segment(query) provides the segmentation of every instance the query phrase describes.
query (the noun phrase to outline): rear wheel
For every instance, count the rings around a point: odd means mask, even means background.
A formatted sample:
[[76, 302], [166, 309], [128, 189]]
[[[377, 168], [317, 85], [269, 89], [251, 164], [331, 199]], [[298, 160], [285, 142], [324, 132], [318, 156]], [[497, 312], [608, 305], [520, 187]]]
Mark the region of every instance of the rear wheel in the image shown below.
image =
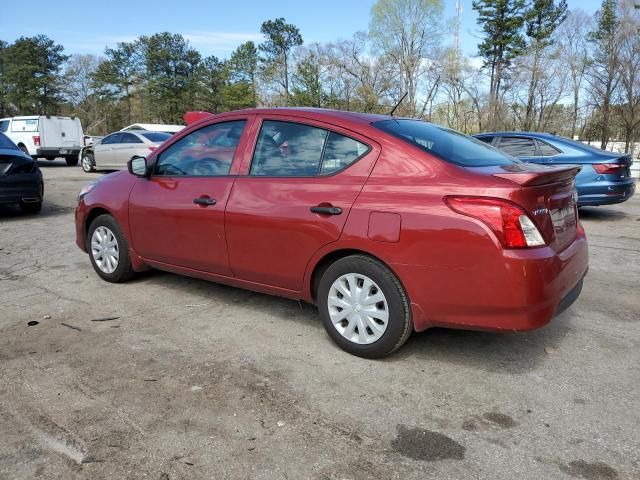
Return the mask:
[[97, 274], [106, 281], [116, 283], [123, 282], [131, 278], [134, 273], [129, 254], [128, 242], [122, 233], [121, 228], [111, 215], [105, 214], [99, 216], [93, 220], [89, 228], [87, 239], [87, 245], [91, 262]]
[[64, 157], [66, 162], [67, 166], [76, 166], [78, 163], [79, 162], [78, 155], [70, 155]]
[[28, 149], [22, 144], [18, 145], [19, 149], [27, 155], [29, 155]]
[[320, 316], [327, 332], [334, 342], [344, 350], [352, 354], [367, 358], [381, 358], [391, 353], [404, 344], [413, 331], [409, 302], [402, 286], [396, 276], [382, 263], [366, 255], [354, 255], [338, 260], [327, 269], [320, 280], [317, 297]]
[[82, 156], [81, 166], [84, 172], [89, 173], [94, 171], [95, 160], [93, 155], [89, 153], [84, 153]]

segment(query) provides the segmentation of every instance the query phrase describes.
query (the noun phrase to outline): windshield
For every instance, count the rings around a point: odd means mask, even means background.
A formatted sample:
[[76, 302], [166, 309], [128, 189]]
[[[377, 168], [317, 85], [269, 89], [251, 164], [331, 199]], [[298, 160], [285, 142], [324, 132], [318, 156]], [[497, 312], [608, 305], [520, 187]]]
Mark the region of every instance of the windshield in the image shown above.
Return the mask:
[[376, 121], [373, 126], [420, 148], [425, 151], [435, 155], [446, 161], [466, 167], [478, 167], [502, 165], [521, 163], [520, 161], [474, 138], [453, 130], [433, 124], [417, 120], [404, 119]]
[[1, 133], [0, 134], [0, 149], [10, 149], [17, 150], [18, 148], [8, 137]]
[[140, 133], [140, 135], [144, 136], [148, 141], [160, 143], [165, 141], [166, 140], [171, 137], [171, 135], [167, 133], [159, 132], [148, 132], [144, 133]]
[[1, 121], [0, 122], [0, 132], [6, 132], [8, 129], [10, 120], [3, 120]]

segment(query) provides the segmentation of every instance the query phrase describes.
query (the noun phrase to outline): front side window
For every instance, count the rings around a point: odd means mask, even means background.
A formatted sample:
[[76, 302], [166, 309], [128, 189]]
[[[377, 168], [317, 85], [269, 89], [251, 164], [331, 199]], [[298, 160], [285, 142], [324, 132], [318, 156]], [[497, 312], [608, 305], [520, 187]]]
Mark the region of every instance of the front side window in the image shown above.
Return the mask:
[[366, 154], [369, 150], [368, 146], [351, 138], [317, 127], [291, 122], [265, 120], [262, 125], [254, 153], [250, 171], [250, 175], [254, 176], [299, 177], [310, 177], [318, 175], [329, 175], [347, 167]]
[[121, 134], [120, 133], [116, 133], [108, 136], [104, 138], [99, 142], [104, 145], [118, 143], [121, 136]]
[[448, 162], [463, 166], [477, 167], [504, 165], [520, 162], [479, 140], [454, 130], [417, 120], [403, 119], [391, 119], [373, 123], [372, 125], [381, 130], [440, 158]]
[[240, 141], [246, 122], [245, 120], [237, 120], [210, 125], [190, 133], [173, 144], [160, 154], [156, 166], [155, 175], [174, 176], [223, 176], [228, 175], [236, 149]]
[[161, 143], [170, 138], [171, 138], [171, 135], [167, 133], [161, 132], [146, 132], [140, 134], [144, 137], [145, 137], [148, 141], [156, 143]]
[[532, 157], [538, 155], [533, 139], [522, 137], [501, 137], [499, 145], [499, 148], [506, 153], [515, 157]]

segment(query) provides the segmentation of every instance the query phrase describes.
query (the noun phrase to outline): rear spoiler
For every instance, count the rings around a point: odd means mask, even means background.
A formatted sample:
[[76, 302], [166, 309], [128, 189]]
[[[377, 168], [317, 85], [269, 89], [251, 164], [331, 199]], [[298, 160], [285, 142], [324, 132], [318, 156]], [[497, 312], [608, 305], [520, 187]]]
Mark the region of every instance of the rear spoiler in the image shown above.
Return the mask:
[[190, 125], [206, 118], [212, 117], [215, 115], [211, 113], [203, 111], [191, 111], [186, 113], [183, 117], [184, 120], [187, 125]]
[[514, 172], [508, 172], [494, 173], [492, 176], [508, 180], [522, 186], [532, 186], [555, 183], [572, 180], [581, 170], [581, 166], [559, 166], [551, 167], [550, 166], [542, 170]]

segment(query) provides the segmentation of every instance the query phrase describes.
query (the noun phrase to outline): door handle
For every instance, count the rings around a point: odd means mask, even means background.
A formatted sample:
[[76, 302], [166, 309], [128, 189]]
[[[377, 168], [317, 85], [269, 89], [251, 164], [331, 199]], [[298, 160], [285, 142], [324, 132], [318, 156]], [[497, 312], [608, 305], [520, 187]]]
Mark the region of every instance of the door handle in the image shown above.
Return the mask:
[[342, 213], [342, 209], [340, 207], [326, 206], [322, 206], [318, 205], [310, 208], [310, 212], [319, 214], [328, 215], [339, 215]]
[[207, 206], [215, 205], [216, 204], [216, 200], [209, 197], [206, 197], [202, 196], [204, 197], [199, 197], [194, 199], [193, 202], [195, 204], [201, 205], [206, 207]]

